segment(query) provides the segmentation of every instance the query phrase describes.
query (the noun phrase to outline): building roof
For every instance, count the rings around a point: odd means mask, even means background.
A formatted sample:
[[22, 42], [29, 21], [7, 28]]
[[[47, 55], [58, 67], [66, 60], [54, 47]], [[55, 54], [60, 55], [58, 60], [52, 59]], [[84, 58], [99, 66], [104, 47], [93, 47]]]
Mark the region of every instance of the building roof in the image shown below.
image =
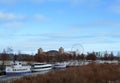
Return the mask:
[[54, 56], [59, 54], [59, 52], [55, 50], [51, 50], [47, 52], [49, 55]]

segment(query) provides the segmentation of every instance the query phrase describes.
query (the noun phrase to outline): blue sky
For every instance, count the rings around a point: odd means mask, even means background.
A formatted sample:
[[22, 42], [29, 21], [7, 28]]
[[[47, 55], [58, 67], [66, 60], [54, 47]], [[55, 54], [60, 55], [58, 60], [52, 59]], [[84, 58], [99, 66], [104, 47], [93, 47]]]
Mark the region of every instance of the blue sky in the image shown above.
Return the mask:
[[13, 48], [14, 52], [20, 51], [26, 53], [36, 53], [38, 48], [42, 47], [45, 51], [53, 49], [57, 50], [61, 46], [65, 48], [65, 51], [70, 51], [73, 45], [76, 44], [80, 43], [84, 48], [85, 52], [90, 51], [119, 51], [120, 49], [120, 1], [118, 0], [0, 0], [0, 50], [2, 53], [2, 49], [9, 47]]

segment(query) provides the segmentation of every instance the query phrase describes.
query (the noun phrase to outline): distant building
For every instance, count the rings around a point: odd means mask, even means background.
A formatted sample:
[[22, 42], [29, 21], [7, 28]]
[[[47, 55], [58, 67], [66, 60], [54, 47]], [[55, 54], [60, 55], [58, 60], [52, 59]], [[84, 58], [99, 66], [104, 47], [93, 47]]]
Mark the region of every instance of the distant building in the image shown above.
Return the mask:
[[59, 52], [55, 50], [51, 50], [46, 53], [50, 56], [55, 56], [59, 54]]
[[38, 49], [38, 54], [42, 54], [43, 53], [43, 49], [41, 48]]
[[37, 52], [38, 55], [42, 54], [46, 54], [50, 56], [56, 56], [54, 55], [64, 54], [64, 48], [62, 47], [60, 47], [57, 52], [57, 50], [52, 50], [45, 52], [44, 53], [42, 48], [39, 48], [38, 50], [38, 54]]
[[64, 53], [64, 48], [62, 47], [59, 48], [59, 53], [62, 54]]

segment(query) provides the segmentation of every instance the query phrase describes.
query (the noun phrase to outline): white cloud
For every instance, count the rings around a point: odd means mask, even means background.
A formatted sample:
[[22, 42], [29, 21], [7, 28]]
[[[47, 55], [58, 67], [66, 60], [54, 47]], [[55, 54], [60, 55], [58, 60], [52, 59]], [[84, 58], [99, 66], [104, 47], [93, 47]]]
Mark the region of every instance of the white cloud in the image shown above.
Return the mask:
[[97, 6], [100, 2], [102, 0], [68, 0], [69, 3], [73, 6], [84, 5], [92, 7], [90, 6], [94, 7], [92, 6]]
[[87, 1], [85, 0], [70, 0], [70, 3], [74, 5], [82, 4], [83, 3]]
[[0, 0], [0, 4], [15, 4], [21, 0]]
[[23, 2], [30, 2], [39, 3], [52, 2], [58, 2], [56, 3], [62, 2], [67, 3], [65, 2], [76, 5], [84, 3], [88, 2], [86, 3], [90, 2], [94, 3], [95, 2], [102, 1], [100, 0], [0, 0], [0, 5], [1, 3], [4, 4], [15, 4]]
[[38, 15], [35, 15], [35, 19], [38, 21], [45, 21], [46, 18], [44, 18], [46, 17], [40, 14], [36, 14]]
[[46, 0], [31, 0], [31, 2], [40, 3], [46, 2]]
[[103, 20], [99, 20], [95, 22], [92, 24], [91, 22], [92, 25], [101, 26], [114, 26], [119, 27], [120, 25], [120, 21], [113, 21]]
[[41, 22], [47, 22], [51, 21], [51, 19], [45, 16], [40, 14], [36, 14], [34, 17], [36, 21]]
[[37, 2], [41, 3], [46, 2], [69, 2], [69, 0], [30, 0], [33, 2]]
[[8, 13], [0, 12], [0, 21], [7, 21], [20, 19], [24, 19], [26, 17], [22, 15], [17, 15], [13, 13]]
[[64, 15], [65, 13], [65, 11], [60, 9], [55, 12], [59, 15]]
[[38, 3], [51, 2], [59, 2], [63, 1], [61, 2], [68, 1], [70, 0], [0, 0], [0, 4], [15, 4], [23, 2], [33, 2]]
[[6, 13], [0, 12], [0, 20], [12, 20], [16, 18], [16, 16], [14, 14], [10, 13]]
[[108, 6], [107, 10], [110, 12], [117, 13], [115, 14], [120, 14], [120, 0], [113, 0], [113, 3]]
[[22, 26], [22, 23], [20, 22], [13, 22], [11, 23], [7, 23], [3, 26], [5, 27], [12, 28], [17, 28]]
[[[115, 27], [120, 27], [120, 21], [116, 21], [108, 20], [91, 20], [91, 21], [83, 23], [79, 23], [77, 26], [78, 27], [97, 27], [95, 26], [100, 27], [106, 27], [107, 26], [108, 27], [112, 27], [110, 26]], [[76, 26], [75, 26], [75, 27], [76, 27]]]
[[116, 13], [120, 14], [120, 4], [117, 4], [112, 6], [108, 9], [111, 11], [115, 13]]

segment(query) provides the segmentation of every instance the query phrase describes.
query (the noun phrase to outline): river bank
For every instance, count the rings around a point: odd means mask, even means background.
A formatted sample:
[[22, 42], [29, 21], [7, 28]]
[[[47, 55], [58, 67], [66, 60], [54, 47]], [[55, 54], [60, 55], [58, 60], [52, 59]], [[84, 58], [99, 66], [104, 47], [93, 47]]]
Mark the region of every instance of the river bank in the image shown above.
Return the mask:
[[119, 65], [113, 64], [102, 64], [90, 63], [92, 64], [85, 65], [78, 67], [71, 67], [64, 70], [53, 71], [43, 75], [31, 76], [24, 77], [20, 79], [13, 81], [11, 82], [14, 83], [39, 83], [37, 82], [46, 83], [120, 83], [120, 65], [118, 64]]
[[[70, 72], [72, 72], [76, 71], [77, 73], [78, 69], [84, 68], [83, 67], [87, 69], [88, 68], [88, 73], [90, 71], [91, 72], [91, 70], [89, 70], [91, 67], [97, 68], [92, 70], [95, 70], [97, 71], [98, 74], [98, 71], [102, 71], [104, 70], [99, 67], [101, 65], [102, 68], [102, 65], [108, 67], [108, 69], [110, 65], [113, 66], [118, 66], [118, 69], [120, 67], [119, 63], [115, 61], [108, 61], [110, 62], [106, 61], [102, 62], [104, 61], [93, 61], [95, 62], [91, 61], [84, 61], [86, 62], [80, 61], [69, 61], [71, 62], [66, 62], [68, 66], [66, 70], [65, 68], [64, 71], [71, 69], [73, 69], [75, 70]], [[6, 82], [15, 80], [23, 78], [27, 76], [28, 77], [29, 76], [33, 76], [37, 75], [46, 74], [45, 72], [47, 71], [42, 71], [44, 72], [39, 72], [31, 73], [19, 76], [15, 77], [17, 76], [5, 76], [7, 75], [0, 76], [1, 81], [0, 82]], [[54, 71], [53, 69], [52, 71], [56, 72], [60, 70], [56, 70]], [[95, 65], [92, 64], [95, 63]], [[92, 71], [94, 73], [96, 72]], [[87, 71], [86, 69], [86, 71], [85, 74]], [[52, 77], [51, 79], [53, 79]], [[99, 68], [101, 69], [98, 69]]]
[[35, 76], [44, 74], [49, 72], [51, 71], [45, 71], [41, 72], [34, 72], [26, 74], [20, 75], [7, 76], [5, 75], [0, 76], [0, 83], [9, 83], [14, 80], [15, 80], [28, 76]]

